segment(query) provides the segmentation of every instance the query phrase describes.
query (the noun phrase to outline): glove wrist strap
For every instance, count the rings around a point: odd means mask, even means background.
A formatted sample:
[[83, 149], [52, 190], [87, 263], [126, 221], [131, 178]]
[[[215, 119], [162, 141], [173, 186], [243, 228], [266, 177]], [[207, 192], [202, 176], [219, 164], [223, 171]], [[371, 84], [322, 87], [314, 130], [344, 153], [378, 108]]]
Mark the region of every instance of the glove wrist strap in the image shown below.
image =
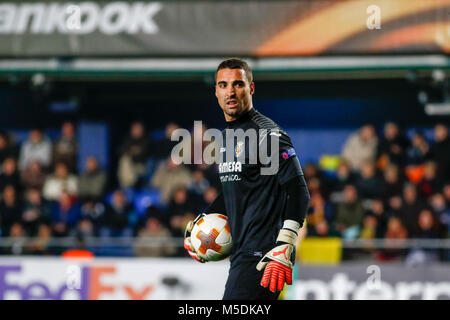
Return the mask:
[[281, 229], [276, 240], [277, 244], [279, 242], [295, 245], [297, 240], [297, 235], [295, 232], [285, 229]]
[[297, 222], [293, 220], [285, 220], [276, 240], [277, 243], [280, 242], [286, 243], [295, 246], [297, 241], [298, 233], [298, 232], [300, 228], [300, 224]]

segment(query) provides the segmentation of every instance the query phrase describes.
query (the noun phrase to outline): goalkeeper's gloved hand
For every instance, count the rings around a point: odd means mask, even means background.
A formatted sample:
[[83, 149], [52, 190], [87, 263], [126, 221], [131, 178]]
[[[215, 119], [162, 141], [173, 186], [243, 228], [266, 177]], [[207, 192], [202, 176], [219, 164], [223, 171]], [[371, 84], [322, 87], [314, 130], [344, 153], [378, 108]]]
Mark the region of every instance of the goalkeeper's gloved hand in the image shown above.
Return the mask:
[[201, 213], [193, 220], [189, 221], [187, 225], [185, 230], [184, 241], [184, 247], [192, 258], [202, 263], [206, 262], [206, 260], [205, 260], [198, 256], [198, 255], [192, 245], [191, 240], [191, 232], [196, 222], [206, 215], [203, 213]]
[[256, 267], [258, 271], [262, 271], [264, 268], [264, 273], [260, 284], [264, 287], [269, 286], [270, 291], [275, 292], [276, 290], [281, 291], [286, 283], [291, 286], [292, 282], [292, 271], [295, 260], [295, 247], [300, 226], [300, 224], [293, 220], [285, 220], [282, 228], [280, 231], [276, 241], [276, 247], [269, 251], [259, 262]]

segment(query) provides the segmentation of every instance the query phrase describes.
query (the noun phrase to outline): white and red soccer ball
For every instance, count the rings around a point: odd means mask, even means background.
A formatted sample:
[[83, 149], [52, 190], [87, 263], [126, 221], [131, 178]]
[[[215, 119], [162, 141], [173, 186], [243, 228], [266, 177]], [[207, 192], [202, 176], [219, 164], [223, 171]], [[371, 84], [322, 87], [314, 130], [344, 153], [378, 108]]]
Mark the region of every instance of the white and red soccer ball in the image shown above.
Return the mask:
[[219, 261], [225, 259], [230, 255], [232, 247], [232, 240], [227, 216], [215, 213], [211, 213], [206, 215], [196, 222], [191, 232], [191, 243], [194, 250], [196, 251], [197, 255], [207, 261]]

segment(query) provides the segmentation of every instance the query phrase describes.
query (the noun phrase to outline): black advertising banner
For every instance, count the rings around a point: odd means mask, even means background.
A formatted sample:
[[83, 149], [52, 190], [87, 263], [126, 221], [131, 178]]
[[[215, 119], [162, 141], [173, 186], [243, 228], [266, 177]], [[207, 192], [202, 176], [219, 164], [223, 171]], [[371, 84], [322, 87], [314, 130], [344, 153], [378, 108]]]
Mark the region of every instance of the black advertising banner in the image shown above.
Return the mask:
[[239, 55], [260, 57], [275, 56], [313, 56], [327, 54], [424, 53], [450, 53], [450, 0], [363, 0], [267, 1], [71, 1], [10, 1], [0, 1], [0, 57], [101, 56], [119, 57], [124, 56], [158, 57], [165, 56], [210, 56]]

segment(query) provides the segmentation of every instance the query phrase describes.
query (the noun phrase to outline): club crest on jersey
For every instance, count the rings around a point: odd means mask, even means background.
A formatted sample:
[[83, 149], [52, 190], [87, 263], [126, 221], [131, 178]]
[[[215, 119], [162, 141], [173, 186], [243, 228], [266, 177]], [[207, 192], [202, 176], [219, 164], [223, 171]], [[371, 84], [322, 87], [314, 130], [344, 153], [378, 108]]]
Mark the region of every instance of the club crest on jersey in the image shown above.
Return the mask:
[[235, 147], [235, 154], [236, 158], [238, 158], [242, 152], [243, 150], [243, 148], [244, 142], [240, 141], [238, 141]]

